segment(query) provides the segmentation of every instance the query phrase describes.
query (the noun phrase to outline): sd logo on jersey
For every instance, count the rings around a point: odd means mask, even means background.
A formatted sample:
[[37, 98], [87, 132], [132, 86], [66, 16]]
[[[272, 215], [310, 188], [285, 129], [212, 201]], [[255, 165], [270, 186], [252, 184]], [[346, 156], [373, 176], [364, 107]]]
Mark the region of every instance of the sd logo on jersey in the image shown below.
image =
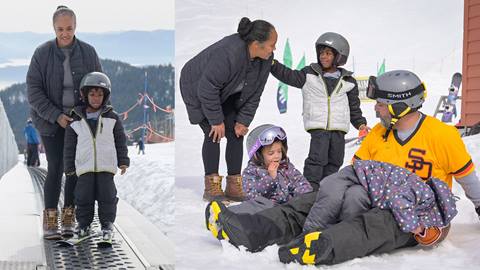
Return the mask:
[[407, 161], [405, 164], [405, 167], [422, 178], [422, 179], [426, 180], [431, 177], [432, 173], [432, 163], [424, 160], [423, 156], [425, 156], [426, 152], [426, 150], [424, 150], [416, 148], [411, 148], [408, 154], [408, 158], [410, 159], [410, 162]]

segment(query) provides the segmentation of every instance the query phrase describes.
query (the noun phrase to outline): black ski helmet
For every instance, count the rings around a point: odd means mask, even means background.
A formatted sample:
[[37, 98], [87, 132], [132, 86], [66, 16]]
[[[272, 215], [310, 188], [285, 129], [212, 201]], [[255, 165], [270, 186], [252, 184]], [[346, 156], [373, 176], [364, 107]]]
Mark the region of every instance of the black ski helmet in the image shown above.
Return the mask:
[[328, 47], [334, 50], [336, 56], [334, 60], [334, 66], [342, 66], [346, 64], [349, 54], [350, 49], [349, 44], [346, 38], [339, 34], [334, 32], [326, 32], [319, 37], [315, 43], [317, 55], [318, 60], [320, 56], [320, 49], [324, 47]]
[[425, 100], [426, 96], [426, 89], [424, 84], [417, 75], [412, 72], [405, 70], [394, 70], [392, 71], [386, 72], [377, 77], [373, 76], [370, 76], [367, 88], [367, 97], [388, 105], [388, 109], [392, 117], [391, 122], [384, 137], [385, 141], [393, 126], [398, 120], [408, 114], [416, 111], [421, 107]]
[[101, 88], [104, 90], [104, 94], [103, 105], [107, 103], [110, 97], [111, 89], [111, 84], [110, 80], [107, 75], [101, 72], [92, 72], [85, 75], [82, 79], [80, 85], [80, 91], [84, 100], [85, 104], [88, 105], [88, 91], [92, 88]]

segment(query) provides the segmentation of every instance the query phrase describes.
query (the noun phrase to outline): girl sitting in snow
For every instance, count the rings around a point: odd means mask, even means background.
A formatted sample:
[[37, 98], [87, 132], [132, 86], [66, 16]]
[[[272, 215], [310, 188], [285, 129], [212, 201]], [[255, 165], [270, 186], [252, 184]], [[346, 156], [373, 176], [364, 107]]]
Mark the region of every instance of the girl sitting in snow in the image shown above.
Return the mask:
[[[405, 232], [411, 232], [420, 236], [426, 228], [435, 227], [446, 228], [457, 212], [454, 198], [447, 184], [437, 178], [431, 178], [424, 182], [420, 177], [406, 169], [387, 163], [368, 160], [357, 160], [350, 166], [346, 167], [337, 173], [326, 178], [321, 184], [316, 200], [309, 213], [304, 225], [304, 231], [323, 230], [340, 221], [345, 214], [341, 209], [351, 209], [355, 206], [344, 206], [349, 201], [345, 192], [351, 185], [359, 185], [363, 187], [370, 201], [366, 206], [370, 208], [390, 209], [401, 230]], [[355, 213], [348, 214], [353, 217]]]
[[253, 213], [266, 208], [272, 207], [276, 204], [281, 204], [286, 202], [297, 195], [309, 192], [313, 190], [310, 184], [304, 176], [289, 161], [287, 157], [287, 137], [285, 131], [280, 127], [269, 124], [265, 124], [257, 127], [251, 131], [247, 138], [247, 147], [248, 155], [250, 159], [248, 165], [243, 171], [242, 177], [243, 187], [247, 201], [237, 206], [233, 206], [228, 208], [235, 212], [242, 212]]
[[[417, 175], [403, 168], [387, 163], [369, 160], [357, 160], [350, 166], [345, 167], [337, 173], [326, 177], [320, 184], [315, 203], [310, 210], [305, 222], [302, 234], [287, 245], [279, 248], [279, 257], [282, 262], [287, 263], [294, 261], [304, 264], [319, 264], [330, 256], [332, 249], [330, 238], [321, 236], [323, 231], [334, 224], [349, 218], [343, 213], [343, 209], [351, 209], [356, 206], [344, 206], [350, 202], [349, 195], [345, 192], [349, 187], [358, 186], [362, 188], [368, 196], [368, 201], [365, 206], [372, 208], [387, 209], [391, 211], [401, 231], [413, 233], [416, 241], [423, 246], [431, 246], [439, 243], [447, 236], [451, 221], [457, 213], [455, 202], [453, 195], [445, 182], [435, 178], [430, 178], [425, 182]], [[392, 236], [391, 242], [385, 245], [394, 244], [396, 236]], [[374, 226], [386, 226], [380, 222]], [[340, 223], [337, 228], [345, 229]], [[354, 217], [351, 211], [350, 218]], [[346, 238], [342, 241], [350, 241]], [[356, 248], [355, 244], [350, 248]], [[359, 211], [357, 215], [363, 212]]]

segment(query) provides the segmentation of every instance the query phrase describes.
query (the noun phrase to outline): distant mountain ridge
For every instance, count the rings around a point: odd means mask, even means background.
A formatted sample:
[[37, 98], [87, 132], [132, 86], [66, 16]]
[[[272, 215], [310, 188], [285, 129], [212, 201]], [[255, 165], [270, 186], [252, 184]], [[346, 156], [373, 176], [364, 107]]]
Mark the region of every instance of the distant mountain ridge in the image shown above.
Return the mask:
[[[163, 65], [140, 67], [133, 66], [124, 62], [109, 60], [101, 60], [102, 67], [105, 73], [110, 77], [112, 84], [112, 89], [111, 102], [116, 112], [121, 113], [127, 111], [131, 106], [135, 104], [139, 97], [139, 93], [143, 93], [144, 88], [145, 72], [148, 74], [147, 81], [147, 86], [148, 94], [159, 107], [164, 108], [168, 106], [174, 109], [174, 68], [170, 65]], [[11, 86], [0, 92], [0, 98], [3, 103], [8, 118], [13, 130], [18, 147], [22, 152], [26, 144], [23, 134], [23, 130], [30, 110], [27, 98], [27, 88], [26, 83], [19, 83]], [[124, 121], [124, 126], [126, 130], [131, 130], [139, 126], [143, 120], [143, 111], [142, 106], [139, 106], [127, 114], [129, 118]], [[149, 109], [147, 115], [148, 119], [152, 122], [152, 127], [157, 130], [161, 130], [163, 124], [167, 118], [167, 114], [162, 112], [157, 111], [156, 113]]]
[[[100, 58], [107, 59], [115, 59], [135, 65], [162, 65], [173, 64], [175, 51], [174, 46], [174, 30], [155, 30], [153, 31], [128, 31], [116, 32], [94, 33], [87, 33], [77, 32], [76, 37], [94, 46]], [[0, 64], [12, 59], [30, 59], [36, 47], [45, 42], [55, 38], [54, 33], [43, 33], [23, 32], [5, 33], [0, 31]]]

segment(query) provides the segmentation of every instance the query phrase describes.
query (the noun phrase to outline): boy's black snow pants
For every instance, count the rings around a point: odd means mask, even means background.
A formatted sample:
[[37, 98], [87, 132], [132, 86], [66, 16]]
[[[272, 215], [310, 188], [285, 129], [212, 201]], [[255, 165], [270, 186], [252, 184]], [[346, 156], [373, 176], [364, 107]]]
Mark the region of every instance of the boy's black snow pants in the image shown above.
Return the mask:
[[[225, 136], [227, 140], [225, 157], [227, 166], [227, 171], [228, 175], [236, 175], [241, 173], [243, 153], [243, 135], [238, 138], [236, 137], [234, 129], [237, 113], [235, 109], [235, 101], [240, 97], [239, 93], [231, 96], [222, 104], [222, 108], [224, 116]], [[204, 140], [202, 148], [202, 157], [205, 171], [205, 175], [208, 175], [219, 172], [220, 144], [213, 141], [209, 134], [211, 130], [211, 127], [206, 118], [199, 124], [204, 134]]]
[[114, 176], [112, 173], [104, 172], [99, 172], [97, 173], [86, 173], [79, 176], [75, 190], [76, 214], [76, 218], [80, 227], [84, 228], [88, 226], [92, 223], [94, 217], [95, 203], [95, 199], [98, 203], [98, 215], [102, 228], [115, 221], [116, 215], [118, 198], [116, 197], [117, 191], [114, 182]]
[[304, 166], [304, 171], [303, 173], [305, 177], [310, 183], [314, 190], [318, 190], [319, 184], [320, 181], [327, 176], [337, 172], [342, 165], [344, 160], [345, 144], [345, 133], [342, 131], [330, 131], [319, 129], [308, 130], [311, 135], [310, 147], [308, 156], [305, 161]]

